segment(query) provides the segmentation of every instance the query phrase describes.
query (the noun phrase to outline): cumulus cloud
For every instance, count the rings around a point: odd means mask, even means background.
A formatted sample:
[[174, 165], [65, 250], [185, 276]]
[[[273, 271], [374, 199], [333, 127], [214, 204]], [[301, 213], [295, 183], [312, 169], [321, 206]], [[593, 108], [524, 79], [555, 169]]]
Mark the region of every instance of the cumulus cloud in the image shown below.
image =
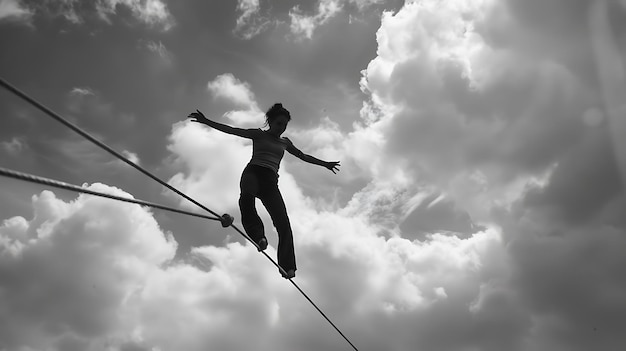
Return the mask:
[[[321, 317], [311, 313], [311, 308], [249, 244], [230, 243], [223, 247], [194, 248], [186, 262], [171, 262], [177, 246], [171, 235], [163, 233], [149, 211], [138, 206], [82, 195], [72, 202], [65, 202], [46, 191], [33, 198], [34, 214], [32, 220], [16, 217], [5, 220], [0, 229], [2, 267], [0, 275], [8, 303], [0, 313], [4, 346], [10, 349], [46, 347], [59, 351], [71, 344], [85, 350], [95, 350], [103, 345], [145, 348], [202, 350], [208, 345], [222, 349], [255, 347], [261, 350], [275, 350], [336, 348], [343, 342], [339, 336], [333, 337]], [[501, 276], [491, 260], [501, 263], [499, 237], [495, 231], [480, 232], [467, 239], [434, 235], [424, 242], [413, 242], [400, 238], [383, 239], [376, 234], [376, 225], [363, 214], [346, 209], [338, 212], [317, 211], [301, 196], [297, 196], [297, 184], [284, 173], [283, 187], [294, 213], [293, 219], [300, 265], [299, 282], [358, 345], [376, 344], [388, 349], [404, 348], [413, 343], [414, 334], [401, 332], [407, 320], [418, 325], [428, 325], [430, 315], [439, 308], [461, 312], [468, 319], [489, 324], [504, 304], [490, 302], [498, 285], [482, 288], [484, 278]], [[95, 183], [90, 189], [130, 196], [123, 191]], [[465, 310], [480, 289], [486, 297], [475, 303], [471, 313]], [[463, 330], [474, 336], [477, 327], [468, 322]], [[464, 344], [468, 337], [458, 337], [452, 344]], [[449, 335], [431, 336], [438, 341], [451, 339]], [[497, 335], [505, 327], [499, 327], [489, 335]], [[430, 335], [426, 328], [420, 336]], [[276, 255], [271, 246], [267, 253]]]
[[[137, 206], [128, 206], [93, 197], [82, 196], [69, 203], [60, 200], [51, 192], [45, 191], [33, 197], [34, 215], [30, 221], [20, 216], [7, 219], [0, 228], [0, 259], [2, 263], [0, 271], [4, 305], [0, 317], [2, 347], [13, 350], [25, 347], [58, 349], [59, 345], [71, 339], [84, 347], [105, 335], [115, 336], [122, 332], [125, 315], [116, 312], [152, 272], [172, 259], [176, 248], [175, 242], [161, 231], [149, 212]], [[128, 196], [122, 191], [99, 184], [92, 184], [89, 189]]]
[[[294, 229], [299, 267], [298, 279], [307, 287], [320, 292], [318, 300], [357, 341], [385, 348], [461, 348], [470, 345], [483, 349], [520, 349], [531, 318], [524, 310], [517, 295], [509, 287], [510, 270], [498, 227], [475, 229], [462, 237], [434, 231], [417, 240], [404, 239], [399, 233], [398, 221], [412, 211], [434, 191], [428, 187], [416, 184], [402, 167], [390, 167], [394, 160], [385, 163], [383, 130], [378, 125], [390, 122], [381, 120], [366, 126], [360, 126], [345, 136], [332, 121], [326, 119], [315, 129], [290, 131], [294, 140], [306, 150], [321, 157], [334, 154], [349, 157], [352, 164], [346, 175], [347, 179], [366, 178], [369, 184], [354, 191], [351, 201], [343, 206], [336, 202], [326, 203], [321, 196], [309, 197], [301, 190], [316, 181], [300, 174], [313, 172], [310, 165], [296, 164], [286, 156], [279, 179]], [[237, 211], [238, 177], [250, 153], [249, 145], [243, 140], [185, 122], [174, 126], [169, 148], [182, 171], [170, 180], [171, 184], [201, 196], [201, 201], [214, 207]], [[295, 345], [300, 349], [320, 349], [320, 344], [297, 344], [297, 340], [324, 339], [323, 331], [307, 328], [307, 332], [298, 329], [303, 321], [290, 319], [289, 339], [273, 345], [276, 350]], [[451, 327], [456, 330], [455, 337], [437, 330]], [[266, 223], [270, 220], [259, 205], [262, 216]], [[275, 237], [269, 234], [270, 242], [275, 242]], [[328, 341], [322, 347], [331, 347]]]
[[[325, 194], [341, 187], [352, 190], [350, 202], [323, 202], [323, 195], [308, 197], [302, 189], [315, 186], [314, 177], [286, 158], [280, 178], [296, 234], [296, 244], [303, 280], [321, 291], [323, 304], [344, 315], [340, 321], [347, 323], [358, 314], [360, 328], [383, 331], [386, 336], [362, 335], [351, 329], [361, 339], [383, 348], [461, 349], [471, 347], [487, 350], [584, 349], [600, 344], [609, 349], [624, 341], [616, 329], [623, 310], [609, 311], [622, 303], [624, 287], [619, 278], [623, 261], [617, 253], [624, 244], [623, 195], [606, 123], [588, 114], [602, 105], [577, 70], [550, 55], [539, 58], [541, 51], [520, 55], [526, 47], [495, 48], [490, 36], [494, 26], [502, 26], [490, 14], [512, 10], [490, 1], [457, 3], [444, 6], [434, 2], [410, 2], [396, 14], [385, 13], [378, 35], [379, 53], [363, 73], [362, 89], [371, 96], [362, 109], [363, 121], [345, 134], [330, 120], [323, 120], [317, 128], [291, 131], [294, 141], [313, 154], [348, 159], [342, 175], [353, 184], [331, 183]], [[411, 241], [419, 217], [437, 208], [442, 218]], [[209, 173], [189, 168], [182, 184], [199, 184]], [[586, 249], [608, 255], [591, 266], [584, 264]], [[587, 282], [573, 274], [575, 266], [586, 265], [594, 278]], [[593, 321], [584, 318], [604, 293], [611, 295], [593, 315]], [[208, 167], [201, 151], [183, 162]], [[227, 175], [237, 177], [250, 149], [238, 158], [238, 166]], [[567, 287], [576, 282], [599, 289], [580, 288], [573, 296]], [[244, 151], [233, 139], [228, 149]], [[234, 180], [228, 192], [238, 193]], [[234, 209], [236, 196], [229, 195]]]
[[[339, 176], [286, 156], [280, 172], [280, 184], [294, 230], [299, 271], [296, 280], [357, 346], [389, 350], [562, 350], [617, 349], [626, 342], [622, 332], [626, 291], [624, 276], [626, 241], [625, 198], [613, 152], [620, 145], [611, 142], [605, 107], [590, 61], [579, 67], [560, 54], [573, 51], [589, 37], [564, 29], [573, 23], [533, 15], [553, 8], [552, 14], [586, 19], [588, 7], [560, 0], [514, 1], [409, 1], [396, 14], [384, 13], [377, 36], [378, 54], [364, 70], [361, 86], [366, 95], [361, 120], [347, 133], [330, 119], [322, 119], [317, 127], [288, 131], [301, 149], [322, 158], [340, 158], [344, 166]], [[35, 347], [95, 349], [104, 344], [137, 349], [188, 350], [216, 349], [299, 350], [337, 349], [343, 341], [251, 246], [228, 238], [222, 247], [195, 247], [185, 261], [171, 262], [176, 244], [157, 227], [149, 211], [130, 205], [124, 207], [84, 196], [68, 204], [45, 192], [34, 198], [35, 216], [30, 220], [15, 216], [0, 226], [0, 279], [10, 301], [0, 313], [5, 348]], [[175, 124], [169, 137], [170, 166], [178, 172], [168, 181], [217, 211], [237, 213], [238, 178], [251, 152], [249, 142], [187, 121]], [[245, 112], [257, 104], [251, 87], [230, 75], [221, 75], [208, 85], [211, 92]], [[275, 256], [276, 237], [267, 215], [261, 210], [271, 244], [267, 254]], [[93, 282], [105, 286], [96, 300], [84, 284]], [[420, 227], [421, 219], [435, 211], [440, 217]], [[337, 192], [346, 192], [347, 202], [331, 199]], [[77, 309], [66, 307], [70, 298], [78, 302]]]
[[[610, 257], [589, 268], [594, 271], [613, 272], [623, 264], [612, 248], [623, 247], [625, 227], [614, 211], [624, 211], [624, 196], [615, 155], [624, 151], [619, 142], [612, 142], [611, 132], [601, 110], [606, 109], [601, 91], [594, 81], [594, 59], [590, 52], [580, 52], [579, 47], [591, 48], [589, 37], [576, 26], [577, 18], [588, 24], [588, 2], [567, 3], [557, 0], [544, 2], [493, 1], [441, 3], [434, 1], [408, 2], [397, 14], [385, 13], [378, 34], [378, 55], [363, 72], [362, 89], [371, 96], [362, 110], [364, 129], [379, 135], [384, 157], [403, 160], [405, 172], [442, 192], [447, 200], [470, 215], [470, 219], [503, 228], [502, 235], [511, 242], [505, 251], [512, 263], [510, 275], [496, 291], [494, 303], [506, 303], [513, 311], [528, 310], [507, 338], [520, 341], [512, 349], [586, 349], [593, 347], [615, 348], [624, 339], [616, 333], [616, 315], [624, 315], [623, 311], [610, 312], [608, 306], [622, 306], [624, 301], [616, 295], [594, 314], [594, 321], [607, 324], [597, 328], [576, 311], [593, 309], [599, 296], [585, 290], [562, 301], [575, 289], [565, 289], [576, 282], [612, 291], [625, 291], [617, 275], [609, 274], [587, 280], [573, 276], [575, 262], [586, 262], [585, 250], [602, 252]], [[609, 62], [623, 62], [623, 56], [604, 41], [595, 43]], [[606, 27], [610, 17], [591, 18]], [[552, 16], [539, 15], [544, 10], [562, 19], [557, 23]], [[528, 333], [529, 338], [522, 342], [517, 332]], [[617, 85], [619, 92], [623, 82], [608, 74]], [[535, 248], [550, 246], [537, 257]], [[408, 222], [421, 217], [419, 213], [407, 217]], [[563, 278], [552, 283], [549, 276]], [[402, 231], [411, 231], [411, 226], [403, 226]], [[573, 57], [586, 63], [573, 63]], [[601, 329], [607, 334], [593, 334]]]
[[379, 44], [378, 55], [365, 70], [361, 84], [364, 91], [370, 93], [374, 105], [387, 112], [365, 120], [379, 120], [375, 126], [385, 138], [388, 156], [407, 160], [412, 170], [428, 181], [438, 183], [447, 194], [474, 211], [473, 216], [484, 220], [489, 217], [489, 208], [509, 202], [519, 196], [528, 182], [542, 182], [552, 169], [554, 162], [586, 132], [582, 120], [584, 112], [594, 100], [578, 77], [561, 62], [546, 60], [532, 60], [512, 50], [494, 50], [486, 40], [484, 32], [493, 25], [488, 15], [502, 5], [491, 1], [457, 2], [443, 6], [436, 2], [410, 2], [396, 14], [386, 13], [377, 36]]
[[[393, 235], [385, 238], [379, 235], [387, 224], [381, 218], [394, 209], [373, 201], [369, 210], [363, 210], [369, 200], [378, 199], [389, 192], [384, 186], [363, 188], [348, 205], [342, 208], [328, 209], [316, 199], [305, 196], [289, 171], [281, 168], [280, 179], [281, 188], [289, 210], [294, 229], [299, 269], [298, 281], [307, 288], [319, 291], [317, 301], [323, 309], [327, 309], [338, 324], [346, 327], [348, 334], [354, 336], [357, 342], [374, 342], [384, 348], [402, 348], [412, 344], [413, 338], [407, 332], [393, 338], [387, 335], [401, 329], [405, 317], [425, 325], [427, 317], [416, 317], [426, 311], [437, 314], [435, 306], [453, 304], [452, 309], [466, 315], [469, 321], [495, 312], [491, 308], [502, 308], [501, 304], [477, 303], [472, 313], [463, 310], [476, 298], [475, 292], [489, 279], [499, 277], [505, 270], [497, 229], [477, 232], [465, 239], [454, 236], [435, 234], [422, 241], [412, 241]], [[220, 137], [219, 132], [203, 130], [190, 123], [182, 123], [174, 127], [169, 147], [185, 170], [170, 180], [171, 184], [199, 195], [202, 203], [236, 209], [237, 179], [250, 152], [249, 146], [245, 150], [242, 142], [231, 136]], [[324, 328], [303, 328], [312, 321], [295, 317], [304, 306], [299, 306], [297, 301], [285, 301], [286, 307], [281, 303], [278, 326], [292, 337], [273, 340], [272, 347], [281, 350], [295, 347], [307, 350], [319, 349], [320, 343], [306, 343], [306, 340], [324, 340], [323, 348], [336, 347]], [[228, 245], [223, 252], [227, 256], [235, 246]], [[361, 328], [371, 329], [374, 334], [366, 335]], [[454, 343], [463, 344], [466, 340], [461, 336]], [[388, 323], [383, 326], [376, 322], [382, 318]], [[450, 337], [440, 334], [436, 342]], [[471, 334], [476, 332], [469, 325], [466, 331]], [[267, 215], [261, 210], [264, 221], [269, 222]], [[495, 270], [492, 261], [500, 262]], [[276, 237], [268, 235], [272, 244]], [[493, 336], [503, 329], [494, 329]], [[478, 346], [486, 341], [476, 340]], [[486, 317], [490, 324], [495, 319]], [[506, 345], [507, 340], [498, 345]]]
[[249, 84], [245, 83], [234, 77], [234, 75], [230, 73], [226, 73], [217, 76], [214, 80], [209, 82], [207, 85], [208, 90], [217, 98], [223, 98], [235, 104], [250, 108], [256, 106], [255, 98], [250, 88]]
[[239, 183], [239, 175], [245, 166], [251, 155], [251, 145], [249, 141], [195, 124], [191, 122], [180, 122], [173, 126], [168, 147], [173, 156], [172, 162], [174, 166], [182, 171], [171, 178], [169, 183], [187, 193], [196, 194], [198, 199], [203, 203], [220, 212], [232, 209], [237, 207]]
[[263, 122], [263, 112], [260, 110], [250, 86], [247, 82], [243, 82], [238, 79], [231, 73], [225, 73], [218, 76], [207, 84], [207, 88], [214, 98], [225, 102], [236, 107], [243, 108], [236, 110], [231, 110], [224, 116], [241, 126], [246, 126], [257, 125]]
[[[248, 247], [234, 244], [224, 248], [207, 247], [194, 249], [192, 256], [204, 270], [193, 265], [172, 263], [177, 244], [170, 234], [163, 233], [150, 212], [141, 207], [83, 195], [70, 202], [64, 202], [47, 190], [33, 197], [34, 216], [30, 221], [20, 216], [5, 220], [0, 228], [0, 282], [3, 289], [3, 307], [0, 311], [0, 348], [11, 350], [34, 349], [66, 350], [71, 347], [83, 350], [97, 350], [103, 347], [172, 350], [179, 349], [198, 350], [205, 349], [207, 344], [230, 348], [250, 342], [262, 342], [262, 333], [277, 322], [280, 297], [289, 291], [284, 286], [271, 286], [268, 270], [258, 269], [261, 257]], [[93, 184], [88, 188], [123, 196], [131, 196], [125, 192], [100, 184]], [[239, 337], [243, 331], [254, 340]]]

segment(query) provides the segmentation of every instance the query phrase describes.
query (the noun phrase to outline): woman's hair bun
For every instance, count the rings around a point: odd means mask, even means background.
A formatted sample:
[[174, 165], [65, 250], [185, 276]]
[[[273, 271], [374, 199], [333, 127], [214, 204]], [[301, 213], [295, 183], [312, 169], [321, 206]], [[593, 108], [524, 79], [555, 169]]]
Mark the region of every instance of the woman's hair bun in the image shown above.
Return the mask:
[[286, 109], [283, 107], [282, 103], [274, 103], [266, 113], [266, 122], [268, 122], [273, 119], [280, 115], [282, 115], [286, 116], [288, 120], [291, 120], [290, 112]]

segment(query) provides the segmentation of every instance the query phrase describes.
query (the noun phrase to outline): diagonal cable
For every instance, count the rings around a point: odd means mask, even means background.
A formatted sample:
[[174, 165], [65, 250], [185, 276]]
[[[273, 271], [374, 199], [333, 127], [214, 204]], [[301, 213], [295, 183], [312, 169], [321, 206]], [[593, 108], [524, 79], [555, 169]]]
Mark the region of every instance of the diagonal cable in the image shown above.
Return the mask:
[[156, 176], [142, 167], [131, 161], [123, 155], [97, 139], [88, 133], [37, 101], [15, 87], [0, 77], [0, 85], [21, 98], [25, 100], [43, 112], [50, 117], [56, 120], [98, 146], [147, 176], [151, 178], [172, 191], [212, 214], [219, 217], [219, 215], [197, 201], [193, 199]]
[[[225, 222], [225, 216], [220, 216], [205, 206], [159, 178], [135, 163], [131, 161], [123, 155], [97, 139], [88, 133], [64, 118], [36, 100], [9, 83], [0, 77], [0, 85], [11, 92], [29, 103], [50, 117], [54, 119], [90, 141], [142, 173], [156, 181], [160, 184], [217, 217], [221, 218], [223, 227]], [[288, 279], [294, 286], [315, 308], [329, 323], [350, 345], [355, 351], [359, 351], [356, 347], [341, 331], [292, 279]], [[258, 244], [250, 238], [230, 221], [227, 226], [231, 226], [258, 249]], [[283, 275], [287, 275], [284, 269], [277, 264], [266, 252], [262, 251], [260, 252], [276, 266]]]
[[218, 217], [209, 216], [188, 211], [178, 209], [155, 203], [133, 198], [128, 198], [110, 194], [99, 192], [75, 185], [26, 173], [0, 167], [0, 175], [3, 176], [20, 180], [54, 187], [75, 192], [88, 194], [101, 197], [150, 207], [186, 215], [207, 219], [220, 221], [222, 219]]

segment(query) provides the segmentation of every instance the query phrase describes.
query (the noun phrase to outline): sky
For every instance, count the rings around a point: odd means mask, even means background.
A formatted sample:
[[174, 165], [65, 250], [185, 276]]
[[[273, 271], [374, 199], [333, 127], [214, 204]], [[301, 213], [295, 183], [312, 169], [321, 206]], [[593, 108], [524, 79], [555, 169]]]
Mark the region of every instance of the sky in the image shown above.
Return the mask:
[[[0, 0], [0, 76], [169, 183], [219, 213], [231, 213], [239, 226], [239, 177], [251, 154], [251, 142], [186, 120], [196, 108], [215, 121], [243, 128], [262, 128], [266, 109], [280, 101], [293, 116], [285, 133], [301, 151], [324, 160], [342, 162], [338, 175], [285, 154], [278, 178], [293, 228], [298, 269], [295, 281], [360, 350], [419, 351], [554, 351], [619, 350], [626, 344], [626, 137], [626, 2], [621, 0], [321, 0], [310, 1]], [[249, 242], [220, 223], [5, 178], [0, 179], [0, 351], [351, 350], [350, 346]], [[123, 196], [129, 196], [191, 211], [201, 210], [95, 146], [4, 89], [0, 90], [0, 166]], [[271, 244], [266, 253], [275, 258], [277, 236], [261, 203], [257, 204]]]

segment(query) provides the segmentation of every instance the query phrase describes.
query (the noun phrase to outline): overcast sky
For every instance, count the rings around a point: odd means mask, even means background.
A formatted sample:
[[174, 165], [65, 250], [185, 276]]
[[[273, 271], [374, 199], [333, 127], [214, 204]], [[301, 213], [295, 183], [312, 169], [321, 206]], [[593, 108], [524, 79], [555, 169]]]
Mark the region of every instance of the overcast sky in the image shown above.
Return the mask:
[[[279, 182], [293, 225], [298, 266], [296, 281], [361, 351], [556, 351], [619, 350], [626, 346], [626, 107], [626, 1], [611, 0], [320, 0], [316, 1], [0, 0], [0, 76], [218, 213], [230, 213], [238, 220], [239, 177], [251, 154], [251, 142], [184, 120], [197, 108], [214, 120], [249, 129], [263, 126], [263, 112], [277, 101], [291, 111], [292, 119], [285, 134], [305, 153], [343, 164], [338, 175], [286, 155], [281, 166]], [[201, 350], [317, 351], [352, 349], [257, 250], [232, 230], [213, 222], [2, 178], [0, 182], [0, 351]], [[2, 89], [0, 93], [0, 166], [193, 211], [199, 210]], [[260, 208], [274, 258], [277, 237], [267, 213]]]

